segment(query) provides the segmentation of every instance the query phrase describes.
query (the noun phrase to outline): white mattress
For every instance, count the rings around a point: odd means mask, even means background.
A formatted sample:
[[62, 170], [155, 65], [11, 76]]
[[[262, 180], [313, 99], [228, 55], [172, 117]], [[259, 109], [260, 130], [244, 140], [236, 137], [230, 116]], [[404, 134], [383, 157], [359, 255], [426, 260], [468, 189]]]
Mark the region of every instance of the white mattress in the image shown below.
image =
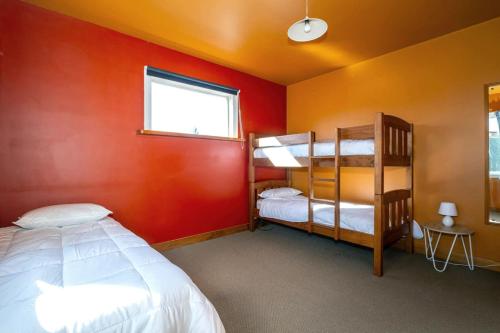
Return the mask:
[[[305, 196], [299, 195], [294, 197], [280, 198], [258, 199], [257, 206], [261, 217], [273, 218], [293, 222], [308, 222], [308, 201]], [[374, 207], [371, 205], [365, 205], [346, 202], [340, 202], [340, 228], [371, 234], [374, 234]], [[334, 205], [313, 203], [313, 219], [314, 223], [320, 224], [331, 227], [334, 227]]]
[[[291, 222], [308, 222], [308, 202], [306, 197], [299, 195], [294, 197], [282, 198], [278, 198], [258, 199], [256, 205], [259, 210], [259, 216], [264, 217], [272, 218]], [[345, 202], [341, 202], [340, 207], [340, 228], [374, 235], [374, 206]], [[334, 205], [326, 204], [313, 203], [313, 219], [314, 223], [332, 227], [334, 226]], [[421, 229], [416, 221], [413, 221], [413, 237], [416, 239], [423, 239], [423, 234]]]
[[214, 307], [184, 272], [150, 247], [147, 243], [112, 219], [107, 219], [76, 226], [27, 230], [16, 227], [0, 228], [0, 332], [224, 332], [224, 328]]
[[[272, 158], [274, 157], [279, 158], [285, 154], [297, 157], [308, 157], [308, 144], [302, 144], [298, 145], [282, 146], [260, 148], [254, 149], [254, 158]], [[341, 140], [341, 156], [364, 155], [374, 155], [374, 140]], [[335, 156], [335, 145], [333, 141], [331, 142], [320, 142], [314, 143], [314, 156]]]

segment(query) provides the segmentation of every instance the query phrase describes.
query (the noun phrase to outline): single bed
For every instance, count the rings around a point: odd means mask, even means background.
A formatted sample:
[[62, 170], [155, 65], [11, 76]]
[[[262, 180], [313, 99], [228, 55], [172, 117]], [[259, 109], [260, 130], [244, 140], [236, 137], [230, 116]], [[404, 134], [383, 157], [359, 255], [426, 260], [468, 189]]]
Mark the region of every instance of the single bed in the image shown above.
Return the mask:
[[212, 332], [223, 333], [224, 328], [214, 307], [184, 272], [150, 247], [147, 243], [109, 217], [102, 220], [78, 225], [59, 228], [45, 228], [28, 230], [17, 227], [0, 228], [0, 332]]

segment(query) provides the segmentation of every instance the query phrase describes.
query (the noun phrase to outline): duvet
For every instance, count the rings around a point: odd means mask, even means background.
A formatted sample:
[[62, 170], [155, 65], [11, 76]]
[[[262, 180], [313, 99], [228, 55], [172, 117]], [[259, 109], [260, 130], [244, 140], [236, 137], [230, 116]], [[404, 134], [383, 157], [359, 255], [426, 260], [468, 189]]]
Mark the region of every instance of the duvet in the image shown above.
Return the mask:
[[0, 333], [37, 332], [169, 332], [224, 332], [224, 328], [214, 307], [184, 272], [150, 247], [146, 242], [110, 218], [98, 221], [71, 227], [27, 230], [16, 227], [0, 228]]

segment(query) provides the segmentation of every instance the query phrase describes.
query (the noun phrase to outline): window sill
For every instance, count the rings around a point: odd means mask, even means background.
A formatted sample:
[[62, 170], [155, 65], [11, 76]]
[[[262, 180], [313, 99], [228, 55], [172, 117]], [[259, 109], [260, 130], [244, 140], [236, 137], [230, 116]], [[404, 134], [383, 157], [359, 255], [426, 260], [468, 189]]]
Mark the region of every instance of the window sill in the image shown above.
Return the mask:
[[243, 142], [247, 141], [243, 138], [236, 138], [224, 137], [204, 135], [200, 135], [183, 133], [167, 132], [141, 129], [137, 131], [138, 136], [139, 135], [164, 136], [173, 137], [180, 137], [187, 138], [204, 139], [224, 141], [229, 141]]

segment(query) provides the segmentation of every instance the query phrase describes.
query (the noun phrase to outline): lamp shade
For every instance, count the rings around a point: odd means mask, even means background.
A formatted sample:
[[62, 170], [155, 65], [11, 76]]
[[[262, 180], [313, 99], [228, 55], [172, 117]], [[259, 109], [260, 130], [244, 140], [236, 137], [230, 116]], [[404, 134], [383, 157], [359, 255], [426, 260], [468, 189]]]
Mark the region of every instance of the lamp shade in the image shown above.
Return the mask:
[[312, 18], [306, 17], [306, 18], [295, 23], [288, 29], [288, 37], [292, 40], [296, 42], [306, 42], [314, 40], [319, 38], [325, 34], [328, 29], [328, 24], [324, 20], [316, 18]]
[[451, 202], [441, 202], [438, 213], [441, 215], [448, 216], [457, 216], [457, 209], [455, 203]]

